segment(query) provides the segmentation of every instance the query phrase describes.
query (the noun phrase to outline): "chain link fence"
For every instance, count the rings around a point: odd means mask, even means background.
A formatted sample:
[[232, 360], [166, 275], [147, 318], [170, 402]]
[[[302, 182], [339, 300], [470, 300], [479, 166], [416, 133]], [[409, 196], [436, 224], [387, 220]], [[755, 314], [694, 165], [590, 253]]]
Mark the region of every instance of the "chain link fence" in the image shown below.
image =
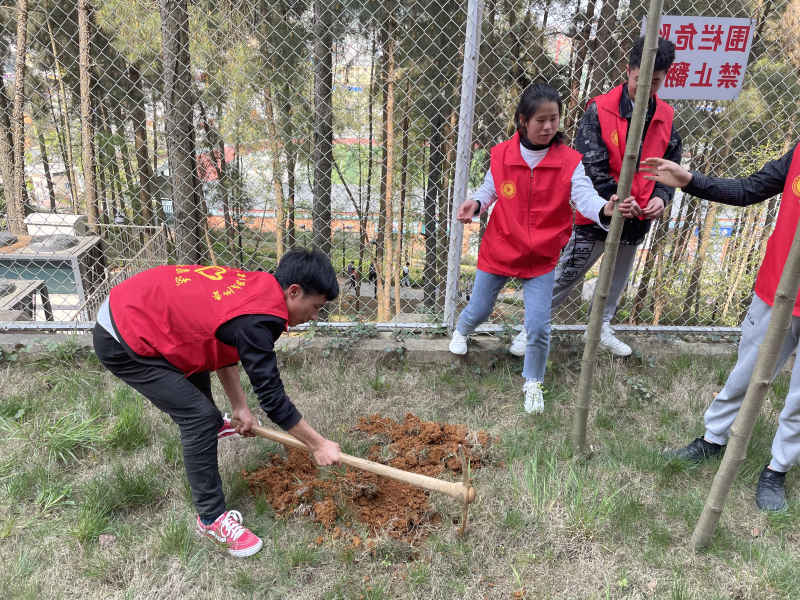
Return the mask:
[[[451, 226], [452, 208], [481, 183], [489, 165], [489, 148], [513, 135], [512, 117], [520, 91], [538, 78], [552, 84], [565, 99], [564, 132], [572, 141], [587, 99], [623, 82], [629, 47], [639, 34], [646, 6], [638, 1], [603, 0], [322, 2], [81, 0], [75, 2], [19, 0], [0, 9], [3, 84], [0, 88], [0, 169], [3, 181], [0, 227], [0, 328], [88, 328], [113, 284], [156, 264], [205, 264], [266, 271], [275, 267], [282, 253], [298, 245], [326, 251], [340, 275], [341, 296], [326, 310], [328, 323], [374, 322], [383, 327], [440, 327], [451, 323], [466, 303], [488, 214], [465, 228]], [[640, 248], [615, 323], [638, 330], [734, 331], [743, 317], [781, 198], [738, 210], [678, 194]], [[672, 101], [686, 167], [718, 176], [743, 177], [793, 147], [800, 94], [800, 1], [672, 2], [666, 14], [754, 18], [755, 38], [738, 101]], [[599, 264], [553, 316], [556, 327], [581, 328], [588, 322], [588, 305]], [[513, 280], [499, 298], [491, 326], [519, 326], [523, 313], [521, 290]]]

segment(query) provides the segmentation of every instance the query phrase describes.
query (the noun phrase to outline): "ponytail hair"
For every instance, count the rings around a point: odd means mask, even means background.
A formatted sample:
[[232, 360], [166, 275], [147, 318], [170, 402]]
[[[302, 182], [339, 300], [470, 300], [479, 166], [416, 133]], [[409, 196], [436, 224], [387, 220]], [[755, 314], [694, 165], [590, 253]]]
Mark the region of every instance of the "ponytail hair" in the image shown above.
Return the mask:
[[[540, 81], [530, 85], [525, 89], [520, 97], [514, 118], [514, 123], [518, 131], [524, 130], [524, 123], [533, 116], [544, 103], [553, 102], [558, 105], [559, 116], [562, 116], [562, 100], [557, 90], [548, 84]], [[559, 131], [553, 136], [556, 143], [561, 143], [563, 139], [563, 132]]]

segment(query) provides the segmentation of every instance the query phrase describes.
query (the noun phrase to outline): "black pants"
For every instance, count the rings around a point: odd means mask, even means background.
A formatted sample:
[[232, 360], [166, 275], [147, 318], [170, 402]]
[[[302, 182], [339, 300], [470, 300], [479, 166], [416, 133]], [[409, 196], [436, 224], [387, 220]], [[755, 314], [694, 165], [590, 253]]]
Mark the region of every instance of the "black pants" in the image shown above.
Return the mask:
[[147, 398], [160, 410], [166, 413], [179, 427], [183, 450], [184, 464], [197, 514], [204, 519], [214, 519], [225, 511], [225, 501], [218, 467], [217, 446], [217, 433], [223, 422], [222, 415], [215, 405], [212, 397], [210, 371], [204, 371], [188, 377], [165, 361], [163, 365], [137, 361], [100, 325], [94, 327], [94, 349], [99, 360], [110, 372]]

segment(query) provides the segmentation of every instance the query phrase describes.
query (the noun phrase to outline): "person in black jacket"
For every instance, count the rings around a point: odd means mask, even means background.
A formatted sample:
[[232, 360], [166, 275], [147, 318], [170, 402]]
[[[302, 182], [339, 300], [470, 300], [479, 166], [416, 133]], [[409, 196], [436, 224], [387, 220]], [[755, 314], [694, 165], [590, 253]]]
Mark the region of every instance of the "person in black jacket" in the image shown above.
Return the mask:
[[[752, 301], [742, 325], [737, 361], [722, 390], [715, 398], [705, 413], [705, 433], [686, 446], [665, 452], [668, 458], [698, 463], [720, 455], [728, 441], [734, 421], [741, 407], [753, 373], [760, 346], [765, 337], [770, 318], [778, 281], [783, 270], [788, 250], [797, 227], [800, 198], [800, 159], [796, 146], [780, 158], [766, 163], [761, 170], [744, 179], [725, 179], [688, 171], [674, 162], [658, 158], [649, 158], [642, 162], [642, 171], [648, 173], [647, 178], [672, 187], [681, 187], [684, 192], [699, 198], [739, 207], [746, 207], [783, 193], [780, 209], [756, 283]], [[800, 461], [800, 361], [796, 361], [773, 443], [771, 460], [760, 473], [755, 496], [757, 508], [766, 511], [781, 511], [787, 508], [784, 485], [786, 473]], [[800, 343], [800, 302], [796, 301], [793, 317], [783, 345], [779, 353], [774, 376], [781, 372], [789, 357], [797, 350]]]

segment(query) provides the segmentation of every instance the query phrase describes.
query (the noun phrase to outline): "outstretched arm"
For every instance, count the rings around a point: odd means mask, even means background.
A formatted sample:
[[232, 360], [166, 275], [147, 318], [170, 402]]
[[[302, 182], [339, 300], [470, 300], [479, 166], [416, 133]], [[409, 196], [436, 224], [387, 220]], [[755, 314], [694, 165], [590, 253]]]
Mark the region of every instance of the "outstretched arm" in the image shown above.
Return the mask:
[[644, 178], [675, 187], [681, 187], [684, 192], [700, 198], [734, 206], [747, 206], [761, 202], [782, 192], [784, 188], [796, 147], [778, 159], [766, 163], [763, 168], [744, 179], [731, 179], [708, 176], [698, 172], [691, 172], [674, 162], [654, 157], [641, 162], [641, 171], [648, 173]]

